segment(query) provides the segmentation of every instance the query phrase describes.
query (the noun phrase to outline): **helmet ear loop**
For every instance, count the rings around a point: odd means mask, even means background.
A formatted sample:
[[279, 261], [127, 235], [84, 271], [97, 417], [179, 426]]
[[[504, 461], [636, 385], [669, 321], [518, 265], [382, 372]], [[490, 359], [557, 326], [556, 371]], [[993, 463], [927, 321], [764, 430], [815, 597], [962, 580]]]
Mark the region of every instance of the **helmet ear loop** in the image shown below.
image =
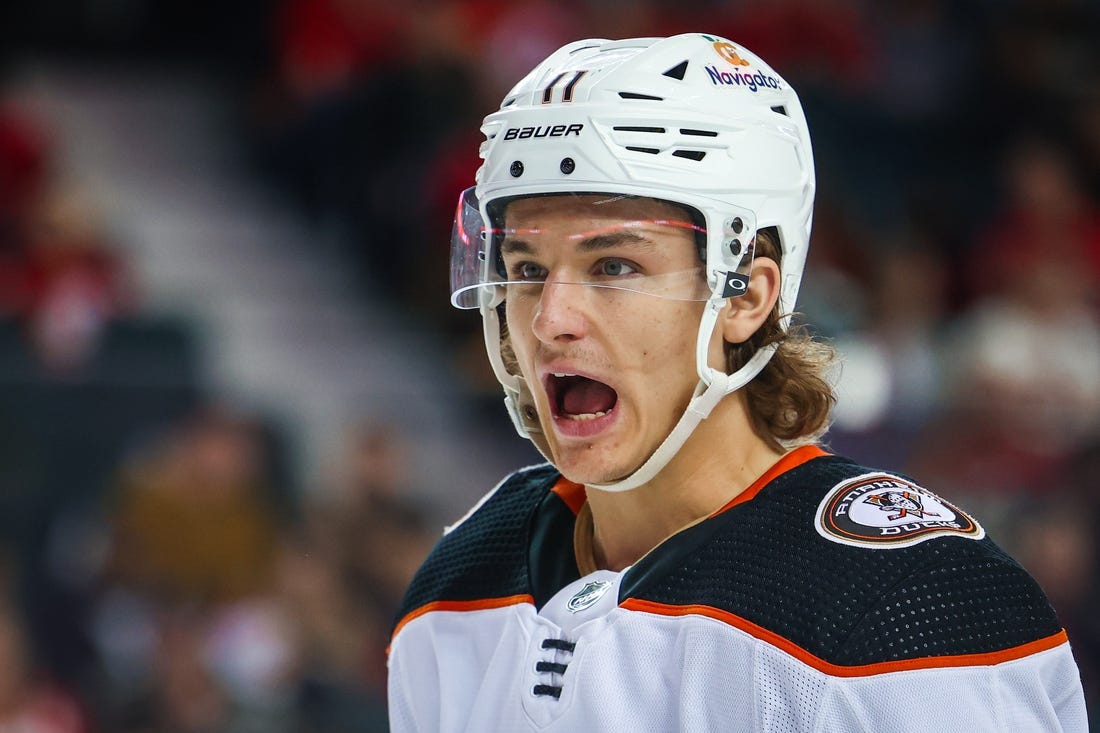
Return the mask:
[[[731, 228], [728, 220], [725, 225], [721, 245], [721, 254], [727, 257], [726, 262], [736, 266], [727, 270], [718, 270], [712, 288], [712, 296], [709, 300], [701, 320], [698, 334], [696, 355], [697, 367], [702, 384], [708, 387], [719, 387], [725, 396], [743, 387], [760, 372], [774, 353], [779, 344], [772, 344], [759, 349], [742, 367], [731, 372], [710, 366], [709, 347], [721, 311], [727, 300], [744, 296], [748, 291], [756, 249], [756, 229], [743, 229], [739, 226]], [[747, 240], [747, 244], [742, 245], [742, 240]]]
[[[485, 286], [479, 292], [484, 342], [491, 366], [506, 395], [506, 404], [518, 403], [522, 379], [517, 370], [513, 373], [506, 362], [516, 363], [514, 357], [506, 360], [503, 349], [508, 335], [505, 313], [505, 293], [502, 287]], [[503, 267], [499, 244], [500, 222], [491, 219], [483, 204], [482, 215], [484, 221], [490, 222], [489, 234], [483, 244], [482, 283], [491, 282], [490, 273], [495, 271], [500, 273]], [[513, 419], [520, 434], [525, 435], [516, 414]]]
[[503, 320], [498, 311], [503, 309], [503, 301], [495, 303], [491, 301], [482, 304], [483, 335], [486, 351], [493, 371], [505, 394], [505, 405], [516, 429], [521, 437], [527, 437], [527, 428], [519, 409], [521, 395], [526, 389], [521, 376], [511, 372], [505, 362], [503, 347], [507, 335]]
[[534, 399], [525, 381], [521, 377], [518, 381], [520, 386], [516, 403], [516, 409], [523, 426], [523, 431], [519, 434], [528, 438], [548, 461], [553, 462], [549, 443], [539, 421]]

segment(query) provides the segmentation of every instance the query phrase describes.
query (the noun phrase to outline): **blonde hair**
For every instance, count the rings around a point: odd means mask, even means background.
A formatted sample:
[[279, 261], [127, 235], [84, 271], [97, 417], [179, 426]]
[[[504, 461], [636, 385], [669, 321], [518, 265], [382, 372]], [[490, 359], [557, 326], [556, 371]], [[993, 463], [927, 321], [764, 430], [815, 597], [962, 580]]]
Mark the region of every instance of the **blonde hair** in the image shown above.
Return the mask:
[[[747, 341], [737, 344], [725, 343], [726, 369], [730, 374], [742, 366], [760, 349], [771, 344], [778, 344], [775, 352], [761, 372], [741, 390], [755, 432], [776, 449], [817, 442], [828, 429], [830, 412], [837, 398], [826, 374], [836, 361], [836, 353], [831, 346], [815, 340], [804, 326], [798, 325], [785, 329], [781, 326], [782, 315], [777, 304], [763, 324]], [[781, 263], [781, 255], [777, 232], [773, 227], [758, 231], [755, 243], [756, 258], [765, 257]]]

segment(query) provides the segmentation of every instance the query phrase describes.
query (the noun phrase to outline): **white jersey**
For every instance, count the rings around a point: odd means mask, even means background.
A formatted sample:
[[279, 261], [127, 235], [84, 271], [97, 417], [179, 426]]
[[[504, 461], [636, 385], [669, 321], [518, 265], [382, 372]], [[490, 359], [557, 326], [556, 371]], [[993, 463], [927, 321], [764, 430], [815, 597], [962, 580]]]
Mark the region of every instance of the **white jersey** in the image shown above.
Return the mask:
[[993, 544], [966, 513], [902, 477], [868, 471], [813, 447], [792, 453], [722, 511], [668, 540], [630, 569], [578, 575], [571, 533], [584, 490], [563, 481], [547, 466], [511, 476], [435, 549], [413, 583], [391, 644], [389, 702], [393, 733], [420, 731], [938, 731], [1087, 731], [1080, 679], [1064, 632], [1035, 582]]

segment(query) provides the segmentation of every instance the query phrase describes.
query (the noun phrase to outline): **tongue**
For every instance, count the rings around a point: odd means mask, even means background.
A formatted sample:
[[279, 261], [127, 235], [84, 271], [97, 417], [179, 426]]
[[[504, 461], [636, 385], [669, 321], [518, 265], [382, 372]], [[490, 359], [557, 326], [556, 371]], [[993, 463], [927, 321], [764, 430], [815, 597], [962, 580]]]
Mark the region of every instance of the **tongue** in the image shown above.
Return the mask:
[[616, 401], [616, 393], [612, 388], [603, 383], [587, 379], [581, 379], [569, 386], [562, 397], [562, 408], [565, 413], [574, 415], [581, 414], [588, 414], [607, 411], [613, 407]]

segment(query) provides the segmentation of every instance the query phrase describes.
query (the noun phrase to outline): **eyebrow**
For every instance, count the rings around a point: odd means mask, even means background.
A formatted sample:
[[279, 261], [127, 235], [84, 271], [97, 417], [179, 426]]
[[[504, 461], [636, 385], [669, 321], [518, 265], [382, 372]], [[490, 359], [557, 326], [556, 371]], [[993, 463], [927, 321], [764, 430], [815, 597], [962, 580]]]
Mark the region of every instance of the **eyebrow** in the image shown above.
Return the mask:
[[518, 239], [505, 239], [500, 245], [500, 250], [501, 254], [533, 254], [533, 248], [526, 241]]
[[[582, 239], [577, 245], [578, 250], [585, 252], [593, 252], [611, 248], [625, 244], [641, 245], [650, 248], [656, 246], [652, 240], [632, 231], [620, 230], [612, 233], [598, 234]], [[571, 238], [577, 239], [583, 237], [588, 233], [580, 233]]]
[[[618, 230], [612, 233], [602, 233], [587, 237], [577, 243], [577, 250], [588, 253], [612, 248], [626, 244], [639, 245], [648, 249], [656, 246], [652, 240], [632, 231]], [[533, 254], [535, 249], [526, 241], [521, 239], [505, 239], [500, 246], [501, 254]], [[586, 232], [570, 236], [570, 240], [585, 237]]]

